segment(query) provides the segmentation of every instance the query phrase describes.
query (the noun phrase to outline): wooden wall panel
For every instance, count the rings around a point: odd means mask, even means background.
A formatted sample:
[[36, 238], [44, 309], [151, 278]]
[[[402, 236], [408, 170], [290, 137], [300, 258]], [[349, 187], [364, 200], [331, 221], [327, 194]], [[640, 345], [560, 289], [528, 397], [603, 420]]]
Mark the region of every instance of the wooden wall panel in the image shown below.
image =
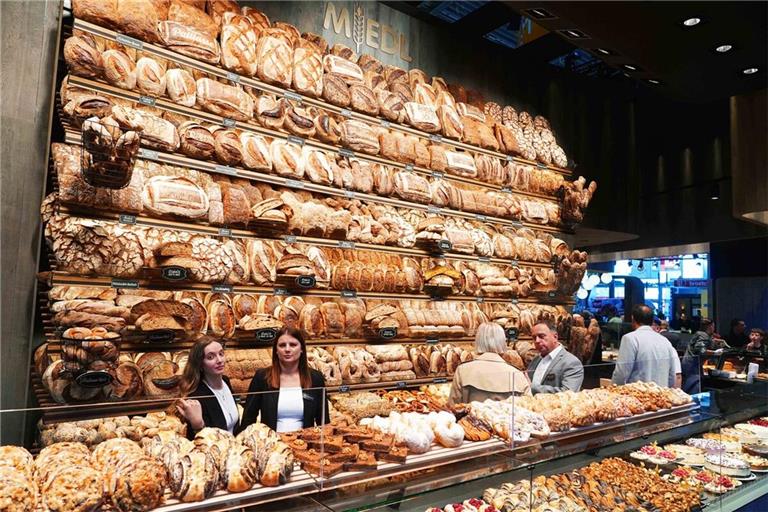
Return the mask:
[[[52, 85], [58, 22], [59, 2], [35, 2], [4, 2], [0, 4], [2, 23], [2, 106], [1, 147], [2, 171], [1, 175], [2, 240], [0, 249], [2, 265], [2, 332], [0, 336], [0, 410], [26, 407], [29, 390], [29, 365], [32, 343], [30, 339], [39, 248], [41, 238], [39, 212], [45, 178]], [[0, 415], [0, 444], [19, 443], [24, 435], [24, 417], [17, 413]]]

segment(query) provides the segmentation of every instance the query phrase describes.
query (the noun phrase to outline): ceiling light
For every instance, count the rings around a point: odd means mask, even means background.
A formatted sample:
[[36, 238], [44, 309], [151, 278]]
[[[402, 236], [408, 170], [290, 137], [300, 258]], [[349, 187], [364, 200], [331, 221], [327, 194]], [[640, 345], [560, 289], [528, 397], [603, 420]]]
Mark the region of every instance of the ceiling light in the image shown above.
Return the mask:
[[662, 83], [658, 80], [654, 79], [647, 79], [646, 81], [651, 84], [655, 85], [659, 85]]
[[640, 262], [637, 268], [637, 269], [639, 272], [643, 272], [644, 270], [644, 264], [643, 260], [640, 260]]
[[607, 49], [603, 48], [596, 48], [595, 51], [603, 55], [613, 55], [613, 52]]
[[578, 298], [583, 300], [587, 298], [589, 294], [589, 293], [585, 288], [581, 288], [581, 286], [577, 292], [577, 296]]
[[733, 46], [729, 44], [725, 44], [719, 46], [715, 48], [715, 51], [719, 53], [725, 53], [729, 51], [733, 48]]
[[628, 64], [624, 64], [623, 67], [628, 70], [631, 71], [637, 71], [638, 68], [636, 66]]
[[604, 273], [600, 275], [600, 279], [603, 284], [609, 284], [613, 281], [613, 277], [611, 273]]
[[748, 75], [754, 74], [758, 72], [760, 70], [759, 69], [755, 67], [750, 67], [752, 68], [747, 68], [743, 70], [742, 71], [743, 74]]
[[546, 10], [542, 8], [534, 8], [525, 10], [526, 13], [537, 19], [550, 19], [557, 18], [553, 14]]
[[713, 184], [710, 191], [710, 199], [713, 200], [718, 200], [720, 196], [720, 188], [718, 183], [713, 183]]
[[565, 29], [563, 30], [558, 30], [561, 34], [571, 39], [586, 39], [590, 37], [583, 32], [577, 29]]
[[692, 27], [699, 24], [701, 21], [701, 19], [696, 17], [692, 17], [683, 21], [683, 25], [687, 26], [688, 27]]

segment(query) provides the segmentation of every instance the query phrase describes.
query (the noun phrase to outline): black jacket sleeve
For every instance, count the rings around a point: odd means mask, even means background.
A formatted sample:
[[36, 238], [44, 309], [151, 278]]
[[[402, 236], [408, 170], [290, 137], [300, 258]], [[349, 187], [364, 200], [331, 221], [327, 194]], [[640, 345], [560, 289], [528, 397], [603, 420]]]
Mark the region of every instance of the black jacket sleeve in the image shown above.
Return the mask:
[[267, 390], [266, 375], [266, 370], [260, 369], [255, 374], [249, 386], [248, 393], [245, 405], [242, 419], [240, 423], [238, 432], [248, 426], [256, 422], [262, 407], [264, 396], [263, 392]]
[[328, 395], [327, 390], [324, 389], [325, 385], [324, 379], [321, 373], [315, 370], [310, 370], [312, 379], [312, 386], [316, 389], [317, 397], [317, 404], [323, 404], [315, 409], [314, 420], [315, 425], [321, 425], [325, 423], [330, 423]]

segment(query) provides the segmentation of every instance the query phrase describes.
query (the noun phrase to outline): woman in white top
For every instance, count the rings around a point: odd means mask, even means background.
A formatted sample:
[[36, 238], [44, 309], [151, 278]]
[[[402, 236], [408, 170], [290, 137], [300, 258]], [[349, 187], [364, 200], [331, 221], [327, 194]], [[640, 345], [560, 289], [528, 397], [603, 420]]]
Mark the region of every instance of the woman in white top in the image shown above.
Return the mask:
[[187, 421], [189, 427], [187, 432], [191, 439], [197, 432], [206, 427], [216, 427], [234, 433], [239, 425], [239, 415], [228, 378], [224, 374], [226, 359], [222, 343], [213, 337], [203, 336], [194, 345], [190, 351], [187, 363], [182, 376], [181, 389], [183, 396], [188, 398], [178, 400], [176, 406], [177, 410]]
[[271, 367], [258, 370], [251, 382], [240, 429], [255, 422], [260, 414], [260, 422], [279, 432], [288, 432], [319, 425], [329, 422], [327, 401], [324, 378], [320, 372], [310, 368], [307, 361], [306, 344], [300, 331], [290, 327], [283, 327], [277, 334], [273, 346]]

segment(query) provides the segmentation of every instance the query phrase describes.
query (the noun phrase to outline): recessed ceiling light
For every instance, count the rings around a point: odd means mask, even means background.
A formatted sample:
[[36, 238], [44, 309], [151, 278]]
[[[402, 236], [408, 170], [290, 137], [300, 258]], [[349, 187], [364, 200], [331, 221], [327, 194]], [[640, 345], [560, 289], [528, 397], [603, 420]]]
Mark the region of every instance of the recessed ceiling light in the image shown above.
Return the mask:
[[557, 17], [545, 9], [541, 8], [535, 8], [531, 9], [528, 9], [524, 11], [529, 14], [533, 17], [537, 19], [553, 19]]
[[725, 44], [719, 46], [715, 48], [715, 51], [719, 53], [725, 53], [729, 51], [733, 48], [733, 46], [729, 44]]
[[655, 85], [659, 85], [662, 83], [658, 80], [654, 79], [647, 79], [647, 82], [652, 84]]
[[565, 29], [563, 30], [558, 30], [561, 34], [571, 39], [586, 39], [590, 37], [583, 32], [577, 29]]
[[595, 51], [601, 54], [606, 55], [612, 55], [613, 53], [613, 52], [607, 49], [603, 48], [596, 48]]
[[750, 67], [752, 68], [747, 68], [743, 70], [742, 71], [743, 74], [748, 75], [754, 74], [758, 72], [760, 70], [759, 69], [755, 67]]
[[631, 71], [637, 71], [638, 69], [636, 66], [628, 64], [624, 64], [623, 67], [628, 70]]
[[683, 25], [687, 26], [688, 27], [692, 27], [699, 24], [701, 21], [701, 19], [696, 17], [692, 17], [683, 21]]

